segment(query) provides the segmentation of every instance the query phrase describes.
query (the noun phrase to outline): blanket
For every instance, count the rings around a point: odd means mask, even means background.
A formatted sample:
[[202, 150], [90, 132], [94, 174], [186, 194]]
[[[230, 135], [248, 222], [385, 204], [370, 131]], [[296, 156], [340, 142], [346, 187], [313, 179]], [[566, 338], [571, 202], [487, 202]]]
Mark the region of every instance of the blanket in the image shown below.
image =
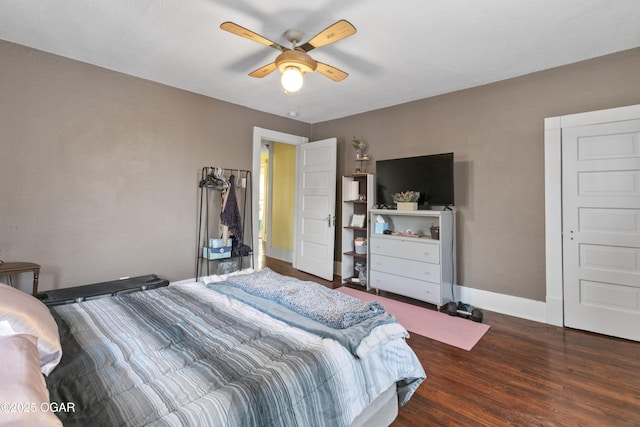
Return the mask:
[[250, 274], [227, 277], [226, 283], [238, 287], [251, 294], [275, 301], [291, 309], [300, 314], [337, 329], [344, 329], [371, 318], [384, 313], [384, 307], [378, 302], [364, 302], [352, 297], [332, 290], [315, 282], [300, 280], [292, 277], [280, 275], [268, 268]]
[[209, 288], [243, 302], [275, 318], [293, 326], [315, 334], [323, 338], [333, 339], [340, 343], [356, 357], [365, 358], [378, 347], [392, 340], [402, 338], [408, 338], [409, 335], [405, 328], [398, 323], [394, 316], [386, 312], [365, 320], [348, 328], [340, 329], [333, 328], [315, 320], [304, 316], [278, 303], [249, 293], [243, 290], [228, 284], [224, 281], [220, 281], [206, 284]]

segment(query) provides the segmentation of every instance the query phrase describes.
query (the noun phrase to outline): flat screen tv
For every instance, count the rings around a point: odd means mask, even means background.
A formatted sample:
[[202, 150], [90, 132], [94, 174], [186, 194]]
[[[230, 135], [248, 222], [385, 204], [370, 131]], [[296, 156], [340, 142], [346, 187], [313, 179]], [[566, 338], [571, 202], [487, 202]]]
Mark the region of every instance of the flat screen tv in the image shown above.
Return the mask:
[[434, 206], [449, 206], [454, 205], [454, 153], [444, 153], [443, 154], [429, 155], [376, 161], [376, 193], [378, 206], [385, 205], [391, 208], [394, 204], [392, 195], [399, 192], [412, 191], [420, 191], [420, 198], [418, 202], [419, 209], [428, 209]]

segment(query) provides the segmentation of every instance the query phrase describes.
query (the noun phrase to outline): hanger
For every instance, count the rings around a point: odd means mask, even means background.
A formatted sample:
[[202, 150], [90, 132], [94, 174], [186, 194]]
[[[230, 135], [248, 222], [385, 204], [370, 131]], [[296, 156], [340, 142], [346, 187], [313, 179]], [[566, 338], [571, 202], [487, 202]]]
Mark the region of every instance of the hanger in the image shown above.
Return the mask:
[[224, 176], [224, 169], [217, 167], [207, 168], [206, 176], [200, 181], [199, 186], [202, 187], [211, 188], [221, 190], [227, 189], [231, 185], [228, 181]]
[[225, 176], [225, 171], [223, 168], [217, 167], [215, 169], [215, 176], [218, 181], [218, 186], [216, 187], [220, 190], [222, 190], [226, 189], [230, 187], [230, 183], [229, 182]]

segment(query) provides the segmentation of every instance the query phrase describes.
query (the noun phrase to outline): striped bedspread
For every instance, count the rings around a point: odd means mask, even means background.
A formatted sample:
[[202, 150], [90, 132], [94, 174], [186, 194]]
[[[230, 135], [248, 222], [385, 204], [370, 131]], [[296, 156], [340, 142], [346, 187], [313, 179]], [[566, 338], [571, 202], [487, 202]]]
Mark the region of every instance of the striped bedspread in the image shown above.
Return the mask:
[[379, 394], [395, 382], [398, 386], [401, 404], [405, 403], [426, 376], [415, 355], [403, 339], [396, 339], [377, 349], [364, 359], [355, 358], [343, 345], [332, 339], [325, 339], [275, 319], [243, 303], [197, 283], [193, 283], [54, 307], [51, 310], [59, 325], [63, 349], [62, 363], [46, 378], [52, 402], [74, 402], [75, 411], [58, 413], [65, 426], [145, 426], [346, 426]]

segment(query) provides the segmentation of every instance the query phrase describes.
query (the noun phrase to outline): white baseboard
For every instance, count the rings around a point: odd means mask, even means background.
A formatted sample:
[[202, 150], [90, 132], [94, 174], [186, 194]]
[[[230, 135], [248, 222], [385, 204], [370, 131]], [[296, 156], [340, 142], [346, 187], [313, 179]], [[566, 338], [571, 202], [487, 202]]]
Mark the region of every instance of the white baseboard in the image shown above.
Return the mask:
[[[558, 311], [557, 304], [552, 301], [542, 302], [514, 296], [476, 289], [464, 286], [455, 285], [455, 295], [459, 298], [458, 300], [478, 308], [525, 319], [543, 323], [547, 323], [559, 326], [563, 326], [562, 309], [562, 305]], [[341, 262], [336, 261], [334, 265], [337, 272], [341, 272]]]
[[292, 263], [293, 257], [293, 251], [281, 249], [277, 248], [269, 247], [266, 250], [266, 256], [284, 261], [285, 262]]
[[[548, 300], [547, 303], [539, 301], [481, 290], [468, 287], [455, 285], [455, 295], [459, 298], [458, 300], [478, 308], [525, 319], [543, 323], [547, 323], [559, 326], [563, 326], [562, 309], [562, 300], [558, 309], [558, 302]], [[334, 262], [335, 271], [341, 272], [341, 261]]]
[[463, 302], [478, 308], [525, 319], [543, 323], [547, 323], [546, 303], [519, 297], [502, 294], [456, 285], [456, 293]]
[[547, 297], [546, 306], [546, 323], [551, 324], [557, 326], [563, 326], [564, 324], [563, 299], [555, 297]]

